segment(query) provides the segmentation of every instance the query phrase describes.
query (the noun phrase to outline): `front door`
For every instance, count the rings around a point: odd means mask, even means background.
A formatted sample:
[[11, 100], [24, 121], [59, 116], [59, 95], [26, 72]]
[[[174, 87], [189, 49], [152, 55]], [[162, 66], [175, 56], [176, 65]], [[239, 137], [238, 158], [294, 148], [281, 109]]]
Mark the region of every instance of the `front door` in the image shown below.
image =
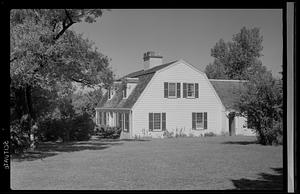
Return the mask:
[[234, 136], [236, 134], [235, 131], [235, 114], [234, 113], [230, 113], [229, 116], [229, 134], [230, 136]]

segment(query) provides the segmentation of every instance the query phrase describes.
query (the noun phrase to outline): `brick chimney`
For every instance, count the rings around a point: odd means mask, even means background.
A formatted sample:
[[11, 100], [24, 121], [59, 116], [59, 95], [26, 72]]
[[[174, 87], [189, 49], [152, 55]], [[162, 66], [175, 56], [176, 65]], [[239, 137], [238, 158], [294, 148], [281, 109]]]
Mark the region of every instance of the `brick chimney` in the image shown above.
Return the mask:
[[150, 69], [156, 66], [162, 65], [162, 58], [164, 57], [155, 54], [155, 52], [151, 51], [147, 51], [149, 52], [144, 53], [143, 62], [144, 66], [144, 70]]

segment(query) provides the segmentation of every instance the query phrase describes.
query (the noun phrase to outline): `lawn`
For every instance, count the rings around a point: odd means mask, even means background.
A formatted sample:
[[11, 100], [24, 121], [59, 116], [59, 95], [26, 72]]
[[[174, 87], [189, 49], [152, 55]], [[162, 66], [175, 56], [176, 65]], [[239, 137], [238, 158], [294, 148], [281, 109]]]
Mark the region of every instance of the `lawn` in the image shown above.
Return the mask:
[[183, 138], [155, 139], [134, 141], [126, 140], [92, 140], [83, 142], [63, 143], [46, 143], [39, 146], [39, 151], [27, 154], [23, 158], [13, 159], [11, 163], [11, 188], [19, 190], [29, 189], [34, 190], [78, 189], [89, 190], [114, 189], [195, 189], [205, 190], [242, 189], [282, 189], [282, 159], [282, 146], [263, 146], [255, 143], [255, 137], [237, 137], [217, 137]]

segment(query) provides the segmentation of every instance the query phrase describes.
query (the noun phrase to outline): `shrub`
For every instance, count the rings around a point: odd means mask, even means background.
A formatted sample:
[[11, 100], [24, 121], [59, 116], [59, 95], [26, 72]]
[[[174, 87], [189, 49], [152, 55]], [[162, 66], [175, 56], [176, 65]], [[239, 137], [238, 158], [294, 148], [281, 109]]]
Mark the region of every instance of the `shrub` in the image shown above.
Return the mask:
[[93, 130], [95, 125], [93, 121], [88, 114], [83, 114], [74, 118], [71, 122], [71, 129], [70, 136], [71, 140], [80, 141], [88, 140], [93, 132]]
[[99, 134], [104, 138], [111, 138], [115, 139], [120, 137], [122, 129], [119, 127], [105, 127], [103, 128], [102, 128]]
[[282, 144], [283, 142], [283, 127], [282, 122], [275, 122], [275, 123], [272, 128], [268, 127], [266, 127], [260, 130], [257, 137], [258, 138], [258, 142], [264, 145], [275, 145]]
[[226, 132], [222, 131], [221, 134], [223, 136], [228, 136], [229, 134], [229, 132]]
[[24, 150], [25, 150], [30, 147], [30, 141], [28, 133], [26, 130], [26, 128], [22, 122], [15, 120], [10, 125], [10, 129], [11, 147], [11, 153], [14, 154], [20, 154], [24, 152]]
[[210, 133], [205, 133], [204, 136], [206, 137], [210, 137], [215, 136], [217, 135], [212, 132], [208, 132]]
[[165, 132], [164, 130], [163, 136], [169, 138], [175, 137], [174, 136], [174, 132], [170, 132], [166, 130]]
[[194, 137], [194, 134], [193, 133], [189, 133], [189, 137]]
[[38, 135], [40, 140], [43, 141], [57, 141], [60, 137], [64, 141], [79, 141], [88, 140], [93, 132], [94, 127], [94, 123], [88, 114], [83, 114], [81, 115], [77, 115], [72, 118], [64, 119], [55, 119], [49, 118], [45, 119], [42, 121], [40, 121], [39, 126], [40, 130]]

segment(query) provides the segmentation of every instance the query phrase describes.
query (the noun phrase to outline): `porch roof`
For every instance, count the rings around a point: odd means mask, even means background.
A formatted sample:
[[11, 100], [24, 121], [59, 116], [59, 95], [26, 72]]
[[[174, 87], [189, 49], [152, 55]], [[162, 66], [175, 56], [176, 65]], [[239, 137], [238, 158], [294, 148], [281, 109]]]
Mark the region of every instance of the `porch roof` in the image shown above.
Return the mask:
[[244, 83], [248, 82], [244, 80], [223, 80], [213, 79], [209, 79], [209, 80], [213, 86], [221, 100], [226, 109], [226, 110], [230, 110], [232, 111], [234, 110], [239, 111], [237, 104], [239, 101], [241, 94], [245, 88]]

